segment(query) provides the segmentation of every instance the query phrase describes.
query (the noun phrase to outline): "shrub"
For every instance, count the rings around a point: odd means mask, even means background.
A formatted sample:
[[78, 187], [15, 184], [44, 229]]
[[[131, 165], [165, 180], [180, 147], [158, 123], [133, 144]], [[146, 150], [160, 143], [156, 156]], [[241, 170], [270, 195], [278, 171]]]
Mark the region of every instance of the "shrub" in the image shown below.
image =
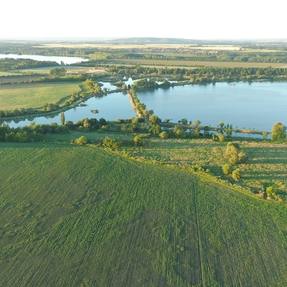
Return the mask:
[[120, 144], [118, 140], [107, 137], [105, 137], [102, 141], [102, 146], [105, 148], [112, 149], [110, 150], [115, 150], [119, 148], [120, 146]]
[[222, 134], [218, 134], [218, 141], [220, 142], [224, 142], [225, 140], [225, 136]]
[[133, 138], [133, 143], [137, 146], [142, 146], [143, 144], [143, 137], [139, 135], [135, 135]]
[[220, 134], [214, 135], [213, 133], [212, 137], [213, 141], [222, 142], [226, 141], [225, 140], [225, 138], [224, 134]]
[[241, 176], [241, 172], [239, 168], [238, 168], [233, 171], [231, 177], [232, 175], [233, 180], [237, 181], [240, 180]]
[[88, 143], [88, 141], [87, 137], [83, 136], [80, 136], [80, 137], [73, 140], [73, 143], [76, 144], [80, 145], [84, 145]]
[[224, 175], [229, 175], [231, 172], [231, 166], [228, 164], [224, 164], [222, 167], [222, 171]]
[[160, 138], [163, 139], [168, 139], [169, 135], [168, 132], [164, 131], [162, 131], [159, 135]]

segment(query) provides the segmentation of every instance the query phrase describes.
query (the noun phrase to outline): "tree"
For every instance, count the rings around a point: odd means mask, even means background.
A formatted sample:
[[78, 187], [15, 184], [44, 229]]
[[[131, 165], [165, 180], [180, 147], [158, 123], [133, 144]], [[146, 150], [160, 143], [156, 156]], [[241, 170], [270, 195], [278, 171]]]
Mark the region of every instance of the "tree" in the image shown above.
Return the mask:
[[101, 127], [107, 125], [107, 121], [103, 118], [100, 118], [99, 120], [99, 124]]
[[274, 124], [272, 128], [272, 141], [282, 141], [286, 139], [286, 130], [285, 126], [281, 123], [280, 122], [275, 124]]
[[85, 94], [93, 94], [95, 95], [102, 94], [102, 90], [100, 85], [96, 82], [93, 81], [89, 79], [87, 79], [80, 85], [82, 90], [84, 93]]
[[135, 118], [132, 118], [131, 122], [132, 130], [135, 131], [138, 129], [139, 119], [137, 117], [133, 117]]
[[224, 122], [220, 122], [218, 125], [217, 130], [220, 134], [223, 134], [224, 133], [224, 129], [225, 125]]
[[159, 124], [152, 124], [150, 127], [149, 132], [154, 135], [156, 135], [160, 134], [161, 130], [161, 128]]
[[61, 112], [61, 124], [64, 125], [65, 125], [65, 116], [64, 112]]
[[193, 132], [194, 130], [194, 135], [197, 137], [199, 137], [200, 133], [200, 126], [201, 122], [198, 120], [196, 120], [192, 122]]
[[230, 142], [229, 144], [228, 142], [225, 152], [225, 157], [229, 162], [231, 164], [236, 164], [242, 162], [246, 159], [246, 154], [240, 150], [240, 146], [236, 143], [234, 143]]
[[159, 124], [161, 122], [159, 117], [153, 114], [153, 116], [152, 114], [149, 118], [149, 122], [153, 125]]
[[178, 122], [184, 125], [187, 125], [188, 124], [188, 120], [185, 118], [182, 119], [178, 121]]
[[227, 124], [224, 129], [226, 137], [230, 139], [232, 137], [233, 129], [232, 125], [231, 124]]
[[90, 126], [90, 122], [89, 119], [84, 119], [82, 122], [82, 124], [83, 128], [88, 129], [89, 129], [91, 125]]
[[184, 131], [182, 127], [177, 125], [173, 128], [173, 132], [176, 137], [179, 138], [183, 137], [184, 133]]

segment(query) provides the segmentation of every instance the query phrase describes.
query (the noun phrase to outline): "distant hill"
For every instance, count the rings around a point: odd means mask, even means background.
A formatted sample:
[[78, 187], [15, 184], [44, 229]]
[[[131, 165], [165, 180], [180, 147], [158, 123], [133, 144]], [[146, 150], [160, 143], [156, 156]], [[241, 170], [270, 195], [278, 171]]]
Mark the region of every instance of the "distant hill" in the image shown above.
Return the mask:
[[197, 44], [203, 42], [207, 42], [205, 41], [197, 40], [178, 38], [161, 38], [147, 37], [143, 38], [139, 37], [136, 37], [132, 38], [125, 38], [113, 39], [105, 41], [106, 42], [117, 44], [117, 43], [120, 44]]

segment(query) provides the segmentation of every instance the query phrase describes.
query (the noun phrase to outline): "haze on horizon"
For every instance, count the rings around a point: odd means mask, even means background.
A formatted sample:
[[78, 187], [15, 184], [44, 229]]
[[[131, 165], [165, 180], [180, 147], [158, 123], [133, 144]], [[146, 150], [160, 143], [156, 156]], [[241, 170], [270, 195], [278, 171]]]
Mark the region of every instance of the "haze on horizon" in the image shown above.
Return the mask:
[[74, 39], [87, 38], [91, 39], [102, 38], [151, 37], [185, 38], [190, 39], [287, 39], [286, 20], [286, 11], [287, 5], [284, 0], [263, 1], [265, 0], [240, 1], [236, 0], [203, 0], [199, 1], [181, 0], [176, 1], [152, 0], [139, 1], [125, 0], [121, 1], [113, 0], [98, 1], [88, 0], [77, 1], [71, 0], [45, 0], [41, 1], [33, 0], [10, 0], [1, 2], [0, 31], [0, 39]]

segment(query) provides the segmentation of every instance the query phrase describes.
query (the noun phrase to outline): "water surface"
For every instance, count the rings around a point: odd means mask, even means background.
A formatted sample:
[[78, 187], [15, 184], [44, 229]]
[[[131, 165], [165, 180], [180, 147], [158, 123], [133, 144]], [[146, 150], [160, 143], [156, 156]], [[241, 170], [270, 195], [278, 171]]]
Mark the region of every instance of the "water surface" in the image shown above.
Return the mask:
[[[127, 119], [136, 116], [131, 106], [129, 101], [128, 96], [122, 93], [113, 93], [106, 96], [100, 98], [96, 97], [93, 97], [76, 107], [68, 110], [64, 112], [66, 121], [71, 121], [76, 122], [85, 118], [105, 118], [106, 120], [110, 120]], [[42, 116], [23, 120], [7, 122], [10, 127], [22, 127], [32, 124], [30, 123], [44, 124], [61, 123], [60, 114], [48, 117], [46, 116]], [[94, 109], [98, 111], [98, 113], [93, 113]]]
[[238, 83], [221, 83], [205, 85], [200, 85], [178, 86], [167, 89], [159, 89], [152, 91], [146, 91], [138, 93], [140, 100], [147, 105], [148, 108], [153, 110], [160, 118], [175, 121], [185, 118], [189, 120], [199, 120], [206, 125], [216, 125], [221, 121], [232, 124], [234, 127], [245, 128], [253, 128], [261, 130], [270, 130], [274, 123], [280, 121], [287, 123], [287, 82], [256, 82], [251, 84], [240, 82]]
[[[262, 130], [271, 130], [272, 125], [276, 122], [280, 121], [287, 124], [287, 82], [276, 83], [264, 82], [258, 82], [250, 84], [241, 82], [236, 84], [224, 83], [201, 85], [178, 86], [171, 88], [140, 92], [138, 94], [141, 101], [146, 104], [147, 108], [153, 110], [162, 119], [170, 119], [174, 122], [184, 118], [188, 120], [200, 120], [202, 124], [215, 126], [222, 121], [231, 124], [235, 127]], [[101, 98], [91, 98], [77, 107], [69, 109], [65, 113], [66, 120], [75, 122], [85, 118], [104, 118], [108, 120], [128, 119], [135, 116], [127, 95], [119, 93], [113, 93]], [[51, 117], [38, 117], [9, 123], [11, 127], [22, 127], [33, 122], [40, 124], [60, 123], [60, 115], [55, 115]], [[116, 88], [113, 84], [102, 82], [104, 88], [111, 90]], [[99, 110], [97, 114], [93, 113], [92, 110]]]
[[66, 65], [79, 63], [84, 62], [89, 60], [87, 59], [86, 59], [78, 57], [72, 57], [56, 56], [52, 56], [34, 55], [30, 55], [10, 54], [0, 54], [0, 59], [29, 59], [33, 60], [40, 61], [57, 62], [58, 64], [62, 64], [62, 63]]

